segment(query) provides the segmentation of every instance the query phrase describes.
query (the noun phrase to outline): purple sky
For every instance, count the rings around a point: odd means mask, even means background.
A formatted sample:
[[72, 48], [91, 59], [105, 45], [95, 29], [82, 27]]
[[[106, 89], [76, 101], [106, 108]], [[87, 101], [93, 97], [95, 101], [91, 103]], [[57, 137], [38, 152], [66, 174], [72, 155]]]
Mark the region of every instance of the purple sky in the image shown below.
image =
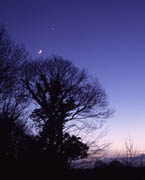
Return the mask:
[[[137, 149], [145, 150], [145, 1], [143, 0], [36, 0], [1, 0], [0, 7], [0, 22], [3, 22], [17, 43], [23, 43], [32, 56], [33, 57], [46, 57], [53, 54], [62, 56], [67, 59], [71, 60], [74, 64], [81, 68], [87, 68], [92, 75], [97, 77], [105, 88], [109, 97], [110, 106], [116, 110], [114, 117], [110, 119], [106, 125], [110, 127], [110, 131], [107, 136], [106, 139], [112, 143], [111, 149], [121, 149], [126, 138], [130, 137], [132, 138]], [[37, 52], [42, 48], [43, 54], [39, 55]]]

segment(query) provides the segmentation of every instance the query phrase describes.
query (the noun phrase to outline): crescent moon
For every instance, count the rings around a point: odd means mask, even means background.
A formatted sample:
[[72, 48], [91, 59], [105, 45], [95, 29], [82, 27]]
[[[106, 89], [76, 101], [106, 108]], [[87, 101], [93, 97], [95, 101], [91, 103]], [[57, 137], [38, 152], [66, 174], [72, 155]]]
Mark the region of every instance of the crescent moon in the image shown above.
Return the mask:
[[42, 54], [42, 50], [40, 49], [38, 52], [38, 54]]

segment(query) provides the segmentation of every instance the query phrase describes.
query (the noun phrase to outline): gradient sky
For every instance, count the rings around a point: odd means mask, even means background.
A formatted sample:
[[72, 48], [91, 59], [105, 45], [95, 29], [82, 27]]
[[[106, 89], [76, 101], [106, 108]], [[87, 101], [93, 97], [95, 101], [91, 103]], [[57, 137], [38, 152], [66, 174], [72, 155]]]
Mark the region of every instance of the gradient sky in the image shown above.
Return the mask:
[[[19, 43], [23, 43], [32, 56], [34, 58], [43, 56], [44, 57], [50, 56], [53, 54], [62, 56], [66, 59], [70, 60], [77, 66], [81, 68], [86, 68], [93, 76], [97, 77], [105, 88], [108, 95], [111, 107], [116, 110], [114, 117], [110, 118], [106, 124], [106, 125], [110, 130], [106, 138], [110, 142], [112, 143], [111, 149], [115, 150], [123, 148], [125, 140], [129, 137], [131, 137], [137, 150], [145, 150], [145, 1], [143, 0], [1, 0], [0, 7], [0, 22], [4, 23], [15, 41]], [[37, 53], [39, 49], [43, 49], [43, 54], [40, 55]]]

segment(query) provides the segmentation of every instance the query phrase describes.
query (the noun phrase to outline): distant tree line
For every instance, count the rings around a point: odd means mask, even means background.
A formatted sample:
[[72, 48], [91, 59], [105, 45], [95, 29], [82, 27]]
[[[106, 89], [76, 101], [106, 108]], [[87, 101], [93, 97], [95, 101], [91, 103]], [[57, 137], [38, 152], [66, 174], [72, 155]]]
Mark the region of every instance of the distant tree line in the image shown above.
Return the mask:
[[[24, 47], [16, 44], [9, 35], [4, 25], [0, 24], [0, 29], [0, 162], [1, 166], [5, 162], [15, 161], [23, 163], [27, 163], [28, 167], [42, 168], [53, 167], [67, 167], [72, 160], [84, 158], [88, 156], [89, 147], [76, 132], [82, 131], [88, 128], [94, 129], [97, 123], [101, 123], [111, 115], [112, 111], [108, 108], [107, 95], [97, 79], [91, 78], [89, 74], [84, 69], [82, 70], [73, 65], [73, 63], [58, 56], [54, 56], [50, 58], [33, 60], [29, 56]], [[34, 129], [37, 133], [33, 133]]]

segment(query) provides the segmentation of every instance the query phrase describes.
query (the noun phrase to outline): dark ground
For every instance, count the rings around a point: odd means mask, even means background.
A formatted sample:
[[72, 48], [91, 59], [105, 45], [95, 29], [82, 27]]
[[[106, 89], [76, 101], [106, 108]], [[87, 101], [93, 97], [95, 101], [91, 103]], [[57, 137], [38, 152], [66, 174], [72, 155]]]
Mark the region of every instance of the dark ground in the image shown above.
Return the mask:
[[66, 180], [74, 179], [75, 180], [145, 180], [145, 167], [109, 167], [111, 166], [97, 168], [89, 169], [67, 169], [67, 170], [60, 167], [61, 168], [44, 167], [44, 165], [34, 166], [33, 164], [33, 168], [30, 164], [23, 164], [23, 166], [19, 164], [16, 165], [9, 163], [9, 165], [5, 165], [0, 168], [1, 177], [5, 177], [1, 179], [13, 179], [18, 180], [16, 179], [23, 180], [23, 179], [27, 180], [31, 179], [32, 180], [49, 180], [49, 179], [53, 180], [57, 179]]

